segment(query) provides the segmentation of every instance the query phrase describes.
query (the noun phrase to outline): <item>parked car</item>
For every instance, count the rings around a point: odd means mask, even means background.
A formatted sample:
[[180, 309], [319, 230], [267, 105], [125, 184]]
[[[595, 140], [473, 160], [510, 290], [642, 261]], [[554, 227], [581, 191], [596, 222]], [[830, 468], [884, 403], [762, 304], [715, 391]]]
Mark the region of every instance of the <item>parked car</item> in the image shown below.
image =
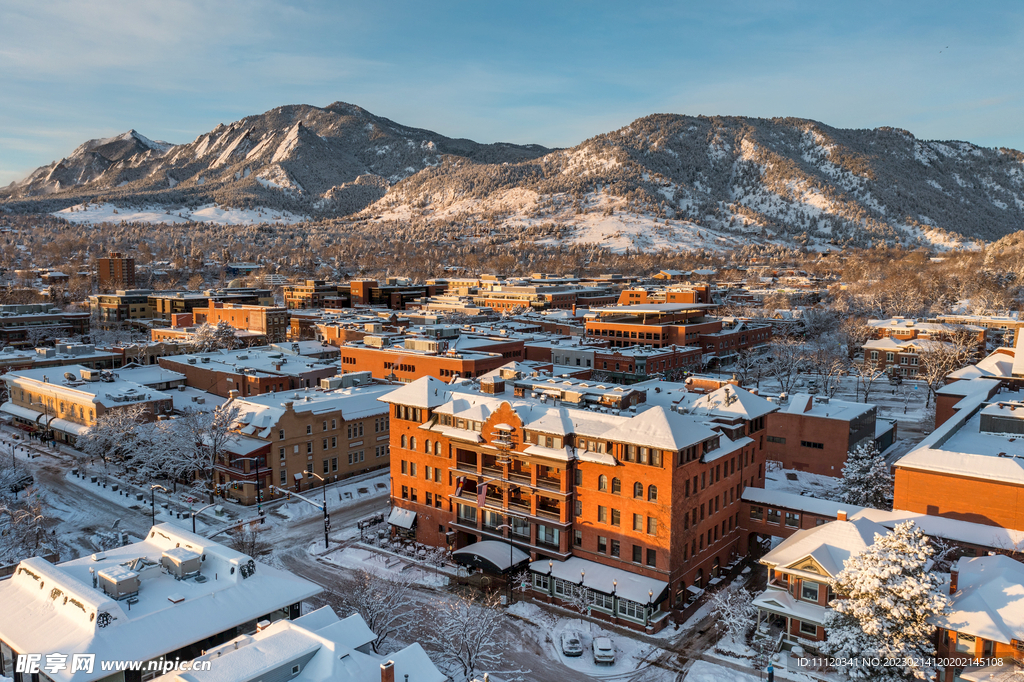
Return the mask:
[[26, 475], [10, 484], [9, 488], [10, 492], [15, 493], [21, 492], [23, 490], [34, 483], [34, 479], [32, 475]]
[[615, 650], [610, 638], [604, 637], [598, 637], [593, 639], [593, 655], [595, 664], [604, 665], [613, 665], [615, 661]]
[[563, 655], [570, 657], [578, 657], [583, 655], [583, 647], [581, 639], [578, 633], [572, 630], [561, 633], [561, 647]]

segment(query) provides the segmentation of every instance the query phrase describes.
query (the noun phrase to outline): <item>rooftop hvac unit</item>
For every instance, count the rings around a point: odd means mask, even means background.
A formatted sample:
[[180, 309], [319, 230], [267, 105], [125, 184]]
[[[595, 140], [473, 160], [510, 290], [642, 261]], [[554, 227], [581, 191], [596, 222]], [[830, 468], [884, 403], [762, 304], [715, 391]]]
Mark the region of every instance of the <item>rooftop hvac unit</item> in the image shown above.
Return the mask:
[[179, 547], [163, 551], [161, 559], [161, 563], [167, 570], [172, 575], [178, 580], [180, 580], [190, 577], [199, 573], [201, 562], [201, 557], [198, 553]]
[[320, 381], [320, 388], [324, 390], [334, 390], [342, 387], [343, 381], [341, 376], [335, 376], [333, 377], [322, 378]]
[[126, 599], [138, 594], [141, 582], [137, 573], [124, 566], [118, 565], [98, 571], [99, 585], [106, 594], [116, 600]]
[[201, 360], [202, 363], [208, 363], [210, 362], [210, 358], [208, 357], [202, 357]]
[[190, 358], [187, 358], [187, 362], [192, 365], [196, 364], [196, 358], [192, 357], [188, 357]]

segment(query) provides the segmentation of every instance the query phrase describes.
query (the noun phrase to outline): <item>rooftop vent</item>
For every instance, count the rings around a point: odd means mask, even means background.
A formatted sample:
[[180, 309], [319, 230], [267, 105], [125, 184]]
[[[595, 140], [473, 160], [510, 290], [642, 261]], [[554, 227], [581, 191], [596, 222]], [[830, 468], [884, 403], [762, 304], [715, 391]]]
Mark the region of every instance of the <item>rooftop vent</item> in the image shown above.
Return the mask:
[[125, 599], [137, 595], [141, 582], [137, 573], [126, 567], [118, 565], [98, 571], [99, 584], [104, 593], [116, 600]]
[[167, 550], [162, 554], [161, 563], [177, 580], [181, 580], [190, 577], [199, 573], [201, 562], [201, 557], [198, 553], [179, 547]]

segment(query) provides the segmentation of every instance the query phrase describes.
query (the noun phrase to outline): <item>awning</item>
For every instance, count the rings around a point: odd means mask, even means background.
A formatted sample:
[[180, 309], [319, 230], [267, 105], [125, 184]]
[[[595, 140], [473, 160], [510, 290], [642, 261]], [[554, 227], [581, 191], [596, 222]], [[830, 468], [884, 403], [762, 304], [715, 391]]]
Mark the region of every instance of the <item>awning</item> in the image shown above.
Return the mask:
[[407, 530], [412, 528], [416, 518], [416, 512], [398, 507], [393, 507], [389, 516], [388, 521], [390, 525], [396, 526]]
[[641, 604], [653, 603], [657, 604], [666, 598], [669, 583], [614, 567], [601, 564], [574, 556], [565, 561], [557, 561], [539, 560], [531, 562], [530, 569], [536, 573], [553, 577], [577, 584], [583, 581], [583, 585], [595, 591], [610, 595], [614, 594], [621, 598]]
[[301, 481], [303, 478], [303, 474], [301, 473], [295, 473], [293, 478], [297, 481]]
[[508, 543], [495, 540], [487, 540], [472, 544], [452, 552], [453, 559], [460, 564], [479, 568], [492, 573], [505, 573], [529, 560], [529, 555]]
[[53, 429], [78, 437], [83, 436], [89, 429], [89, 427], [60, 418], [56, 418], [50, 421], [49, 426]]
[[16, 405], [12, 402], [5, 402], [0, 407], [0, 411], [13, 416], [28, 420], [35, 423], [41, 417], [45, 415], [35, 410]]

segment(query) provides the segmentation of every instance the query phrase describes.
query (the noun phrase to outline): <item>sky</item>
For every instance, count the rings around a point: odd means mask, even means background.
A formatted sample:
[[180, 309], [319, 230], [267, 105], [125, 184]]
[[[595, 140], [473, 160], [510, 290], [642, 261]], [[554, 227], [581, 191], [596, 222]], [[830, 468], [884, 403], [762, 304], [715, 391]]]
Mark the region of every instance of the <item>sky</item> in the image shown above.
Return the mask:
[[0, 185], [21, 179], [33, 169], [70, 154], [81, 142], [134, 129], [153, 139], [183, 144], [219, 125], [286, 104], [348, 102], [395, 121], [453, 137], [566, 147], [653, 113], [804, 117], [842, 128], [900, 127], [923, 139], [954, 139], [1024, 150], [1024, 4], [1018, 0], [968, 3], [962, 1], [824, 2], [720, 0], [713, 2], [496, 1], [274, 2], [267, 0], [88, 0], [3, 0], [0, 4]]

